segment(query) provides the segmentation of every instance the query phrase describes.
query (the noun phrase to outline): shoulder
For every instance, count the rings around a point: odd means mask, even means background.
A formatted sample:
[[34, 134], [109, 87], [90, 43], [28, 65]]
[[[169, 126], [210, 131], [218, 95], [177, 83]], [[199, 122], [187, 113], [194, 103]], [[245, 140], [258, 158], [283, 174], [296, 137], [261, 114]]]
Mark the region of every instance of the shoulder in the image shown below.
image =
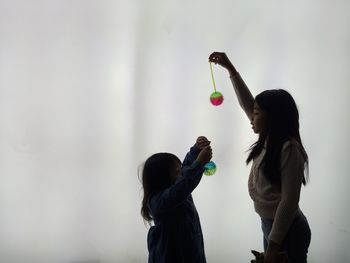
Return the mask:
[[282, 146], [281, 155], [281, 161], [282, 167], [289, 159], [289, 161], [298, 162], [304, 163], [306, 159], [306, 154], [303, 148], [298, 141], [293, 138], [291, 138], [285, 142]]
[[282, 148], [282, 153], [285, 152], [287, 152], [293, 150], [300, 152], [302, 154], [304, 154], [305, 153], [302, 146], [301, 145], [297, 140], [293, 138], [289, 138], [288, 140], [283, 143]]

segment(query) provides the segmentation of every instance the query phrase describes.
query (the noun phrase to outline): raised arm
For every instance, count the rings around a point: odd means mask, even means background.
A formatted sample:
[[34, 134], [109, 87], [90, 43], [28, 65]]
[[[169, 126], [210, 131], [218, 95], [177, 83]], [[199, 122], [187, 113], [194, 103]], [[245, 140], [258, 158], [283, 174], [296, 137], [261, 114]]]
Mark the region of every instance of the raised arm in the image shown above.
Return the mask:
[[230, 77], [232, 83], [240, 105], [246, 114], [250, 121], [252, 118], [254, 101], [254, 97], [252, 95], [250, 91], [238, 72], [230, 61], [225, 53], [221, 52], [213, 52], [209, 57], [209, 61], [220, 65], [228, 70]]
[[191, 165], [197, 158], [202, 149], [210, 145], [210, 141], [204, 136], [199, 136], [197, 139], [195, 144], [186, 155], [183, 161], [182, 166], [182, 167], [191, 166]]
[[151, 197], [149, 205], [153, 216], [157, 216], [173, 209], [180, 204], [189, 196], [199, 183], [202, 177], [205, 165], [196, 160], [189, 166], [183, 167], [181, 172], [182, 176], [178, 178], [175, 184], [172, 185], [168, 188], [158, 193]]
[[154, 216], [163, 213], [172, 209], [184, 201], [192, 192], [197, 186], [201, 180], [204, 169], [204, 165], [209, 162], [212, 157], [212, 150], [210, 146], [210, 142], [203, 136], [199, 136], [196, 143], [190, 150], [187, 154], [181, 170], [182, 176], [178, 178], [175, 184], [174, 184], [168, 188], [152, 197], [150, 201], [150, 207]]

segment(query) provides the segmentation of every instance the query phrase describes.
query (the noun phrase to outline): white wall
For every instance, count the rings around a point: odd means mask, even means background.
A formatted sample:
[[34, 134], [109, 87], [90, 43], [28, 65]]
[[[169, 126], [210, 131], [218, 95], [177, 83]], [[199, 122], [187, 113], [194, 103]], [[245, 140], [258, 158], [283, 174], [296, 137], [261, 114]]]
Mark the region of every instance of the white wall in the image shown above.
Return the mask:
[[214, 70], [217, 87], [225, 96], [224, 105], [214, 108], [207, 99], [213, 90], [207, 58], [212, 51], [226, 51], [255, 95], [265, 89], [284, 88], [291, 92], [299, 107], [301, 118], [301, 134], [310, 158], [310, 184], [302, 190], [300, 206], [308, 218], [313, 232], [308, 262], [350, 262], [350, 215], [348, 186], [350, 182], [347, 169], [350, 125], [348, 104], [349, 90], [350, 2], [341, 0], [305, 1], [239, 1], [225, 0], [213, 1], [107, 0], [40, 1], [0, 0], [0, 262], [147, 262], [146, 229], [140, 215], [141, 188], [136, 169], [150, 154], [160, 151], [173, 152], [182, 158], [198, 135], [205, 135], [212, 141], [218, 172], [212, 177], [205, 177], [193, 194], [202, 222], [208, 263], [249, 262], [251, 249], [263, 249], [259, 218], [255, 213], [247, 191], [248, 168], [245, 164], [246, 150], [256, 139], [245, 116], [239, 107], [226, 72], [215, 65]]

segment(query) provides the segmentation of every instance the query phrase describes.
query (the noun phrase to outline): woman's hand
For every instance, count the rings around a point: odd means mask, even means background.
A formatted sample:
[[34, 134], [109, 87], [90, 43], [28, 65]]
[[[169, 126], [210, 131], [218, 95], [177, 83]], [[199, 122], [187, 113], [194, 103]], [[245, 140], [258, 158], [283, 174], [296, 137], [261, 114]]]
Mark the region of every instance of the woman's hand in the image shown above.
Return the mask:
[[250, 263], [263, 263], [264, 261], [264, 254], [263, 252], [261, 253], [257, 251], [253, 250], [251, 250], [251, 252], [255, 257], [255, 259], [250, 261], [252, 262]]
[[271, 240], [269, 240], [269, 244], [267, 250], [265, 254], [264, 261], [264, 263], [279, 263], [280, 261], [280, 245], [276, 243]]
[[267, 253], [266, 255], [263, 262], [266, 263], [279, 263], [279, 260], [278, 253], [275, 255], [269, 254], [270, 255], [268, 256], [267, 256], [268, 254]]
[[225, 68], [229, 71], [230, 75], [237, 73], [237, 72], [233, 65], [225, 53], [221, 52], [213, 52], [209, 57], [209, 61], [220, 65]]
[[195, 146], [199, 149], [201, 150], [206, 147], [210, 145], [210, 141], [204, 136], [199, 136], [196, 141], [196, 142]]

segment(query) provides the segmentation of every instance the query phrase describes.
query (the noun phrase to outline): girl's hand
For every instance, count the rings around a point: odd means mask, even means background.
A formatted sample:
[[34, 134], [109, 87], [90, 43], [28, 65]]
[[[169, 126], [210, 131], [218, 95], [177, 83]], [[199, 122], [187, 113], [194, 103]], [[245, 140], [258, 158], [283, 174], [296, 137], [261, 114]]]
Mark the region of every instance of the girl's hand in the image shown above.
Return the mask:
[[213, 52], [209, 57], [209, 61], [220, 65], [228, 70], [231, 74], [236, 73], [236, 71], [233, 65], [225, 53], [221, 52]]
[[197, 158], [197, 161], [201, 163], [203, 165], [204, 165], [211, 160], [212, 156], [212, 150], [211, 146], [207, 146], [201, 150]]
[[206, 147], [210, 145], [210, 141], [204, 136], [199, 136], [196, 141], [196, 144], [195, 144], [197, 148], [201, 150]]

